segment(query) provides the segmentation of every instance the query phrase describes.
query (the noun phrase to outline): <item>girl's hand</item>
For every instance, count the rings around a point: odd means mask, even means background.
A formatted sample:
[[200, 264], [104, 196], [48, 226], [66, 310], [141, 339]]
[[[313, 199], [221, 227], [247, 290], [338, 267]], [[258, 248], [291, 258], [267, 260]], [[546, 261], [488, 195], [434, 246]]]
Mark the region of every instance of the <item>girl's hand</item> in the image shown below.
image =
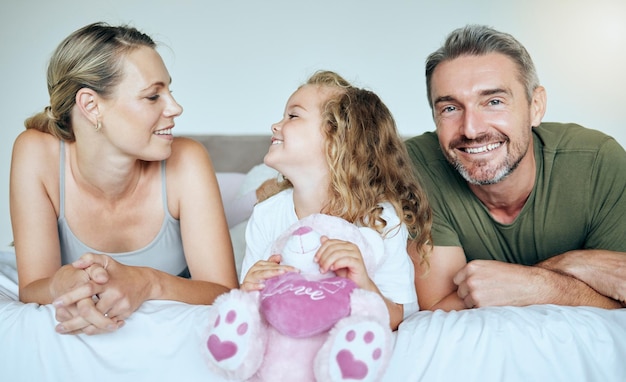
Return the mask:
[[244, 279], [240, 289], [249, 292], [262, 290], [265, 286], [264, 281], [272, 277], [280, 275], [289, 272], [298, 272], [298, 269], [291, 266], [281, 265], [280, 266], [281, 256], [276, 254], [269, 257], [267, 261], [260, 260], [253, 265], [249, 270]]
[[369, 277], [360, 251], [357, 245], [353, 243], [334, 239], [330, 239], [323, 235], [320, 240], [322, 245], [318, 250], [314, 259], [319, 265], [321, 274], [332, 270], [338, 276], [347, 278], [355, 282], [359, 288], [368, 290], [377, 291], [377, 287]]

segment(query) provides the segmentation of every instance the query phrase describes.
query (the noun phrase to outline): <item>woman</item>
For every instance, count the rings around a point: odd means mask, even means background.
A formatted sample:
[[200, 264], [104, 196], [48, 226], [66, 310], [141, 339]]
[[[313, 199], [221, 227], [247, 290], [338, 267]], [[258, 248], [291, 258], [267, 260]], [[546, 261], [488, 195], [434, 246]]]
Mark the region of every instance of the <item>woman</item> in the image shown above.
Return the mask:
[[[152, 39], [134, 28], [94, 23], [74, 32], [61, 43], [51, 58], [48, 70], [49, 107], [25, 121], [26, 129], [15, 141], [11, 168], [10, 201], [21, 302], [52, 303], [57, 307], [58, 332], [95, 334], [116, 330], [147, 299], [166, 299], [195, 304], [210, 304], [219, 295], [237, 286], [231, 243], [212, 163], [205, 149], [197, 142], [171, 136], [175, 118], [183, 112], [169, 89], [171, 79]], [[192, 279], [177, 277], [188, 266]]]

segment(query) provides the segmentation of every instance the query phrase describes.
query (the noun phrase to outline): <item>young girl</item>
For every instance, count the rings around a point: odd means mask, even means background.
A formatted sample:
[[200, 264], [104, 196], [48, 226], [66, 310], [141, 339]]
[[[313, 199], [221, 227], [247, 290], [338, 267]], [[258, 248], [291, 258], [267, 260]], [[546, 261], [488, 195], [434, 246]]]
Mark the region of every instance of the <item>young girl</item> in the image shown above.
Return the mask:
[[[283, 119], [272, 126], [272, 144], [263, 161], [284, 176], [277, 193], [256, 205], [246, 228], [246, 254], [243, 261], [241, 291], [237, 290], [217, 300], [211, 317], [207, 337], [208, 363], [211, 369], [228, 378], [240, 380], [303, 380], [338, 381], [351, 380], [372, 381], [380, 377], [391, 356], [391, 331], [396, 329], [404, 317], [418, 308], [414, 285], [414, 269], [407, 252], [407, 240], [419, 250], [419, 261], [425, 261], [430, 234], [431, 214], [423, 192], [415, 179], [405, 147], [396, 130], [394, 121], [388, 109], [374, 93], [353, 87], [334, 72], [317, 72], [289, 98]], [[314, 258], [322, 274], [330, 273], [352, 280], [358, 289], [350, 293], [350, 314], [335, 322], [329, 331], [302, 337], [283, 335], [266, 323], [259, 313], [260, 307], [276, 286], [270, 278], [299, 270], [281, 263], [281, 256], [270, 252], [276, 240], [297, 221], [320, 214], [338, 217], [367, 231], [369, 248], [375, 248], [376, 266], [372, 275], [367, 273], [365, 262], [359, 247], [351, 242], [321, 236]], [[311, 311], [285, 312], [284, 320], [297, 326], [290, 314], [309, 314], [313, 317], [326, 313], [312, 309]], [[298, 286], [286, 285], [293, 295], [303, 295]], [[296, 309], [298, 304], [289, 299], [285, 305]], [[318, 292], [317, 287], [306, 288]]]
[[257, 205], [248, 223], [246, 234], [247, 249], [242, 266], [242, 289], [248, 291], [262, 290], [267, 279], [296, 269], [280, 264], [280, 256], [269, 253], [271, 245], [277, 237], [296, 221], [312, 214], [321, 213], [340, 217], [359, 226], [369, 227], [377, 231], [384, 240], [385, 260], [372, 278], [368, 275], [359, 249], [352, 243], [322, 238], [322, 245], [315, 257], [321, 273], [332, 270], [338, 275], [351, 279], [360, 288], [378, 293], [384, 300], [389, 311], [391, 329], [395, 330], [403, 319], [417, 307], [413, 281], [413, 266], [406, 250], [409, 237], [413, 240], [412, 244], [421, 249], [419, 261], [426, 261], [426, 247], [430, 237], [431, 214], [425, 195], [415, 177], [404, 145], [398, 134], [392, 115], [377, 95], [371, 92], [353, 87], [340, 76], [332, 72], [325, 71], [316, 73], [288, 99], [283, 119], [272, 126], [272, 142], [264, 162], [281, 173], [285, 179], [281, 185], [282, 191]]

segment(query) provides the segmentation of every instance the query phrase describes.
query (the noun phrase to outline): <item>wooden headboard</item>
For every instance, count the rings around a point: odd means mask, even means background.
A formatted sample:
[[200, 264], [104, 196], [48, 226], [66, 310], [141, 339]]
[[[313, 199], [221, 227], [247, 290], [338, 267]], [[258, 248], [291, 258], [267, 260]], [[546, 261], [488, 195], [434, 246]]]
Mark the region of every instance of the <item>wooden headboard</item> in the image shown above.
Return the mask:
[[201, 142], [207, 149], [212, 159], [216, 172], [237, 172], [246, 173], [253, 167], [263, 162], [263, 159], [269, 148], [271, 137], [267, 135], [187, 135], [187, 137]]

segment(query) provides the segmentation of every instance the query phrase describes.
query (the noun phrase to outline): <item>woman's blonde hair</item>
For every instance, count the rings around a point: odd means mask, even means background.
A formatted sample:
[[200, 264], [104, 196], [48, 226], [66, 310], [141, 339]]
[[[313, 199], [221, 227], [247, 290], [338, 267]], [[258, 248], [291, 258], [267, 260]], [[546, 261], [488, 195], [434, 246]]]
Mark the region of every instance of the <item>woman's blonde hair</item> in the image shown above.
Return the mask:
[[40, 112], [27, 119], [25, 125], [27, 129], [34, 129], [51, 134], [66, 141], [74, 141], [75, 137], [71, 121], [71, 111], [76, 102], [75, 98], [78, 91], [83, 88], [88, 88], [93, 90], [103, 97], [109, 96], [116, 85], [122, 80], [122, 58], [130, 52], [141, 46], [155, 48], [156, 44], [150, 37], [134, 28], [126, 26], [110, 26], [104, 23], [93, 23], [74, 32], [61, 42], [51, 57], [47, 73], [47, 83], [50, 100], [50, 105]]
[[[322, 212], [331, 215], [340, 217], [350, 222], [373, 228], [382, 234], [388, 223], [382, 218], [382, 202], [390, 202], [403, 223], [407, 226], [409, 233], [419, 253], [419, 262], [427, 265], [428, 255], [427, 245], [431, 243], [432, 214], [426, 195], [415, 175], [405, 145], [397, 131], [396, 124], [390, 111], [376, 94], [368, 90], [356, 88], [336, 73], [328, 71], [321, 71], [314, 74], [306, 84], [333, 88], [334, 91], [321, 107], [323, 124], [327, 143], [326, 158], [330, 172], [329, 202]], [[292, 185], [286, 180], [281, 187], [288, 188]]]

